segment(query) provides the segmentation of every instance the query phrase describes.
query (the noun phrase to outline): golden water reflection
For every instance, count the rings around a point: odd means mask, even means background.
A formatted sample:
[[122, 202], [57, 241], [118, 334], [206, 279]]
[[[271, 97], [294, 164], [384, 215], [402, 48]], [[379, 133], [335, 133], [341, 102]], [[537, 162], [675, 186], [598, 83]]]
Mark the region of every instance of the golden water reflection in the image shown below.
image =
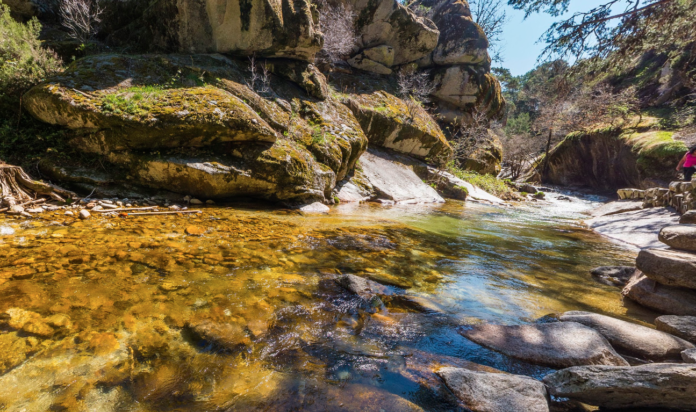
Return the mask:
[[[524, 323], [553, 312], [582, 309], [647, 320], [652, 314], [623, 306], [618, 289], [594, 283], [586, 272], [595, 265], [629, 263], [635, 253], [613, 245], [582, 228], [575, 220], [530, 210], [510, 210], [449, 202], [444, 205], [386, 209], [368, 205], [339, 207], [327, 215], [305, 216], [293, 211], [237, 207], [207, 208], [202, 215], [111, 218], [98, 216], [84, 222], [55, 212], [33, 221], [0, 220], [0, 403], [3, 410], [153, 411], [158, 410], [458, 410], [456, 402], [432, 373], [441, 365], [467, 365], [471, 361], [516, 373], [541, 376], [548, 370], [518, 362], [472, 344], [454, 332], [458, 325], [481, 321]], [[332, 280], [340, 273], [353, 273], [430, 300], [442, 313], [418, 313], [411, 308], [392, 304], [374, 314]]]

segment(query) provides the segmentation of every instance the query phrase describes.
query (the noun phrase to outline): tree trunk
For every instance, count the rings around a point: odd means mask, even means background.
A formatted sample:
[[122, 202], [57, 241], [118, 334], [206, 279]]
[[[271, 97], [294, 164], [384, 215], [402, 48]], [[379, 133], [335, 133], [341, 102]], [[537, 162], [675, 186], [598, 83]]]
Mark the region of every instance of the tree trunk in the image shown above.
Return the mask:
[[0, 162], [0, 208], [9, 209], [17, 213], [22, 213], [21, 205], [36, 199], [40, 196], [47, 196], [54, 200], [61, 201], [65, 201], [64, 197], [70, 198], [74, 198], [75, 194], [50, 184], [45, 183], [33, 180], [25, 173], [21, 167], [9, 165]]

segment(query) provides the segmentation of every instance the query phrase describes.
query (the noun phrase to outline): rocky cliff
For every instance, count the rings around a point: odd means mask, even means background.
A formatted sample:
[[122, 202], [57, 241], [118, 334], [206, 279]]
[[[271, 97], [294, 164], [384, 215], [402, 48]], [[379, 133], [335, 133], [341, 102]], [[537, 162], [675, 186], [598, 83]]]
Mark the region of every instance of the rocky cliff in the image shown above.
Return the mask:
[[[552, 184], [581, 186], [604, 189], [614, 189], [622, 187], [648, 188], [658, 186], [673, 179], [676, 173], [675, 167], [687, 149], [683, 142], [675, 141], [670, 132], [656, 131], [637, 132], [633, 130], [623, 130], [619, 128], [609, 128], [590, 132], [579, 132], [570, 134], [549, 153], [547, 173], [544, 180]], [[541, 159], [537, 164], [536, 171], [543, 174], [545, 160]]]
[[[432, 20], [392, 0], [349, 1], [348, 5], [357, 11], [356, 29], [360, 35], [351, 58], [352, 73], [330, 73], [331, 81], [312, 62], [323, 44], [315, 6], [305, 0], [263, 1], [152, 0], [144, 2], [108, 2], [99, 36], [119, 53], [89, 55], [72, 63], [64, 72], [34, 87], [22, 98], [25, 109], [39, 120], [66, 128], [69, 145], [108, 166], [105, 173], [89, 172], [89, 167], [78, 159], [42, 162], [42, 170], [54, 179], [89, 186], [101, 186], [119, 182], [208, 198], [251, 197], [293, 203], [319, 201], [332, 203], [337, 184], [351, 173], [367, 146], [382, 147], [428, 161], [449, 156], [452, 151], [442, 128], [448, 121], [462, 121], [474, 106], [482, 107], [494, 118], [503, 104], [498, 82], [490, 75], [485, 36], [472, 20], [465, 1], [440, 0], [431, 4]], [[433, 92], [435, 117], [421, 105], [399, 98], [394, 71], [424, 72], [436, 86]], [[386, 69], [381, 76], [365, 73], [377, 64]], [[448, 25], [455, 21], [456, 31]]]

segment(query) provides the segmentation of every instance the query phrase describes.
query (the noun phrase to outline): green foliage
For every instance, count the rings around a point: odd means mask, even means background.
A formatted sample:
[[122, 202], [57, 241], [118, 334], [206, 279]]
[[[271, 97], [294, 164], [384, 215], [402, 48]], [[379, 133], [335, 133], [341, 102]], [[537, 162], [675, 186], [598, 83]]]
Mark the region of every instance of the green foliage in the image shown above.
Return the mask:
[[480, 174], [476, 172], [457, 168], [452, 162], [448, 166], [448, 171], [461, 179], [466, 181], [478, 187], [487, 192], [499, 197], [508, 197], [514, 194], [514, 190], [503, 181], [494, 176], [486, 174]]
[[506, 134], [511, 135], [520, 135], [527, 134], [531, 133], [532, 125], [531, 117], [529, 113], [521, 113], [516, 116], [509, 118], [505, 130]]
[[19, 118], [15, 117], [0, 119], [0, 159], [4, 160], [9, 163], [27, 167], [46, 157], [50, 157], [58, 161], [67, 161], [75, 159], [79, 154], [67, 144], [66, 131], [59, 127], [46, 124], [32, 118], [27, 113]]
[[10, 100], [15, 100], [30, 87], [62, 69], [62, 61], [50, 50], [42, 48], [41, 43], [38, 38], [42, 26], [35, 18], [24, 24], [15, 21], [10, 15], [8, 6], [0, 4], [0, 97], [7, 106]]
[[153, 106], [166, 89], [164, 86], [154, 85], [136, 86], [122, 90], [115, 94], [108, 94], [102, 97], [102, 101], [101, 106], [104, 111], [116, 114], [126, 113], [132, 115], [145, 115]]

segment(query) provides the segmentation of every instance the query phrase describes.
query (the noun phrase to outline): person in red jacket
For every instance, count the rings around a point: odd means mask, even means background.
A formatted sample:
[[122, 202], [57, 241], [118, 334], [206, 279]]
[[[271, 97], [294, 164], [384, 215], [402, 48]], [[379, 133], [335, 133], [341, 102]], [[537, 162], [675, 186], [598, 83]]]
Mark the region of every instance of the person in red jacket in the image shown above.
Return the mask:
[[684, 156], [679, 163], [676, 170], [678, 171], [683, 168], [684, 177], [684, 181], [691, 181], [693, 173], [696, 173], [696, 144], [689, 149], [689, 150]]

